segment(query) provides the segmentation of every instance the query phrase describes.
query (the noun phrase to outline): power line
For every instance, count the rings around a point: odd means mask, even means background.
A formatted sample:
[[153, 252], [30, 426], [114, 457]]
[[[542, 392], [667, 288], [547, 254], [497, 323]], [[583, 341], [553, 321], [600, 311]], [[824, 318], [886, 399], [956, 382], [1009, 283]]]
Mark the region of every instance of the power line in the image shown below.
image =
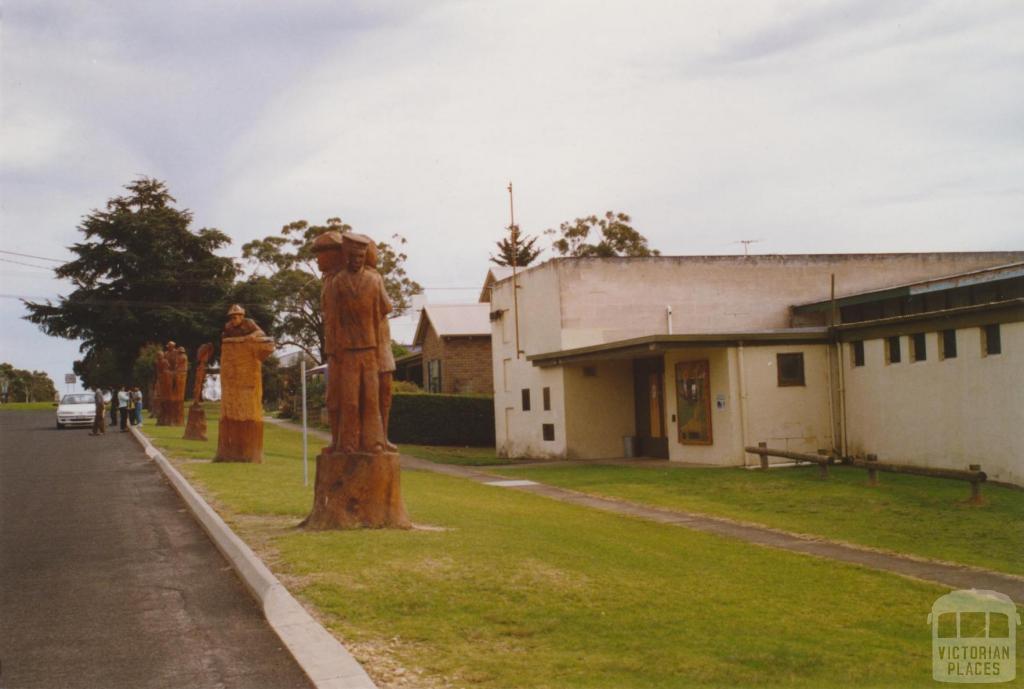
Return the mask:
[[53, 262], [62, 263], [66, 262], [65, 260], [39, 256], [4, 250], [0, 250], [0, 253], [35, 259], [53, 261]]
[[[4, 258], [0, 258], [0, 261], [13, 264], [34, 268], [54, 272], [55, 268], [30, 264], [19, 261]], [[9, 252], [3, 252], [6, 253], [11, 253]]]

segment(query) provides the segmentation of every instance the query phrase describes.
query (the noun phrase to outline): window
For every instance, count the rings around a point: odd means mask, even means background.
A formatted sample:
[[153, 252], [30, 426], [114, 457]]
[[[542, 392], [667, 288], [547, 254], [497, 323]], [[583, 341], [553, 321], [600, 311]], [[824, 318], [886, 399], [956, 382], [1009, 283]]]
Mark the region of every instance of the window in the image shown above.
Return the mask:
[[597, 377], [597, 366], [583, 366], [583, 377]]
[[531, 408], [530, 390], [528, 389], [522, 389], [521, 393], [522, 395], [522, 411], [529, 411]]
[[948, 329], [941, 332], [940, 342], [941, 344], [941, 351], [940, 355], [942, 359], [957, 358], [957, 350], [956, 329]]
[[542, 436], [544, 441], [555, 441], [555, 435], [554, 424], [542, 424]]
[[982, 351], [984, 356], [999, 354], [1001, 353], [1001, 343], [1000, 328], [999, 324], [992, 324], [982, 327]]
[[860, 367], [865, 365], [864, 345], [864, 341], [854, 341], [851, 346], [853, 365], [855, 367]]
[[542, 390], [543, 404], [543, 411], [551, 411], [551, 403], [550, 388], [545, 386]]
[[927, 359], [926, 340], [925, 333], [917, 333], [910, 336], [911, 352], [911, 360], [914, 362], [924, 361]]
[[441, 360], [430, 360], [428, 363], [428, 392], [433, 393], [438, 393], [442, 392], [441, 369]]
[[805, 386], [804, 369], [804, 362], [802, 353], [779, 353], [777, 356], [777, 366], [778, 386]]
[[893, 336], [886, 339], [886, 357], [887, 363], [893, 364], [900, 363], [901, 359], [900, 336]]

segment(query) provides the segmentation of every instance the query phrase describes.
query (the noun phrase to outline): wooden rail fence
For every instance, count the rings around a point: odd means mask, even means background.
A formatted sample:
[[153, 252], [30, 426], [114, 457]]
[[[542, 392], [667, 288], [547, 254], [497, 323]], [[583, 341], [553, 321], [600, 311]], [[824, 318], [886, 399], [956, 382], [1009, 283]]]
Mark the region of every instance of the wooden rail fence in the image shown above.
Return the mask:
[[946, 469], [921, 466], [897, 464], [878, 461], [877, 455], [869, 454], [864, 458], [854, 457], [839, 458], [834, 455], [819, 450], [819, 454], [808, 454], [768, 448], [766, 443], [760, 442], [757, 447], [745, 447], [746, 452], [759, 455], [761, 469], [766, 471], [769, 467], [768, 457], [777, 457], [791, 459], [798, 462], [816, 463], [819, 468], [819, 477], [824, 480], [828, 478], [828, 465], [840, 462], [845, 465], [867, 469], [869, 486], [878, 486], [878, 472], [909, 474], [938, 478], [967, 481], [971, 486], [970, 504], [982, 504], [981, 484], [987, 480], [987, 476], [976, 463], [969, 466], [969, 470]]

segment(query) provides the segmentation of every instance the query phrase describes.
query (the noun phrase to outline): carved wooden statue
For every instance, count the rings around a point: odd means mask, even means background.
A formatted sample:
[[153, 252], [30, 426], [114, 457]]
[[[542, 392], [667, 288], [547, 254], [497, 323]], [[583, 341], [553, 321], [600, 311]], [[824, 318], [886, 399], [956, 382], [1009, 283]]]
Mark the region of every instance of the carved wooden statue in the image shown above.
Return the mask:
[[261, 363], [276, 349], [273, 341], [250, 319], [246, 319], [244, 309], [239, 305], [233, 305], [228, 312], [229, 320], [222, 333], [220, 370], [221, 374], [221, 414], [219, 424], [218, 450], [214, 462], [243, 462], [258, 463], [262, 461], [263, 436], [262, 381]]
[[182, 347], [177, 347], [175, 342], [169, 340], [162, 355], [156, 362], [158, 380], [157, 384], [160, 403], [160, 408], [157, 425], [165, 426], [182, 425], [184, 420], [184, 405], [185, 381], [187, 377], [187, 358]]
[[[313, 509], [304, 522], [308, 528], [325, 529], [371, 527], [407, 528], [411, 526], [401, 498], [399, 456], [386, 441], [380, 396], [382, 335], [387, 314], [392, 310], [381, 276], [367, 265], [367, 253], [372, 240], [362, 235], [343, 233], [341, 245], [329, 233], [317, 238], [312, 247], [324, 276], [322, 302], [328, 365], [328, 408], [333, 402], [339, 411], [332, 434], [333, 442], [318, 456]], [[345, 269], [331, 271], [339, 262]], [[321, 256], [330, 252], [339, 252], [332, 256]]]
[[207, 440], [206, 432], [207, 428], [205, 412], [202, 406], [202, 394], [206, 373], [207, 364], [213, 352], [213, 344], [205, 343], [199, 349], [197, 353], [197, 363], [195, 373], [193, 389], [193, 401], [189, 409], [188, 418], [183, 439]]

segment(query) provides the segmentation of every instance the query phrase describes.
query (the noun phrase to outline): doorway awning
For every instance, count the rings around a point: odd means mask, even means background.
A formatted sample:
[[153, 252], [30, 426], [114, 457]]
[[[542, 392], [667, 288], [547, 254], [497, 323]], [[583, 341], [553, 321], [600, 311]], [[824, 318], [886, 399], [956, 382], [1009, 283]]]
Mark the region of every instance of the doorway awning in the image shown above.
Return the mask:
[[673, 350], [698, 347], [714, 347], [748, 345], [824, 344], [829, 342], [829, 329], [825, 327], [797, 328], [724, 333], [694, 333], [670, 335], [665, 334], [651, 335], [583, 347], [530, 355], [526, 357], [534, 366], [547, 367], [621, 359], [633, 359]]

